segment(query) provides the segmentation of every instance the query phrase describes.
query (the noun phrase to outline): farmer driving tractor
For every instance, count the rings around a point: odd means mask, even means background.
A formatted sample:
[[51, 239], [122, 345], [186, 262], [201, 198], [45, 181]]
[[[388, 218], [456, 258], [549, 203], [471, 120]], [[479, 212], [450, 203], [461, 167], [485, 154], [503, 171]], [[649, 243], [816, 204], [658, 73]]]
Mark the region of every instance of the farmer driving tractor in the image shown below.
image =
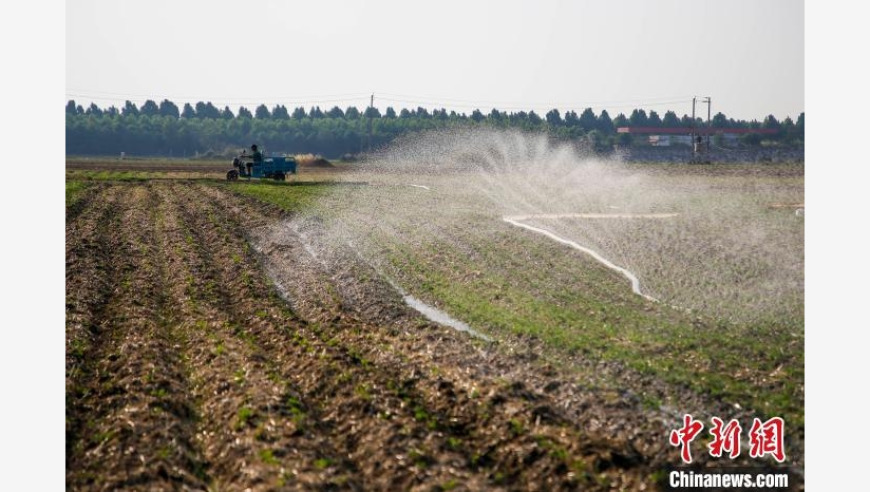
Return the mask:
[[[233, 162], [234, 167], [239, 169], [239, 175], [251, 177], [253, 166], [260, 166], [263, 162], [263, 157], [256, 144], [254, 144], [249, 148], [253, 151], [251, 155], [246, 154], [246, 150], [243, 150], [242, 154], [236, 157]], [[247, 173], [244, 172], [243, 166], [246, 167]]]
[[236, 180], [240, 177], [244, 177], [249, 180], [253, 178], [262, 179], [272, 179], [278, 181], [286, 180], [288, 174], [296, 174], [297, 170], [295, 159], [291, 156], [272, 155], [271, 157], [265, 157], [256, 144], [250, 146], [251, 154], [247, 154], [246, 149], [233, 159], [233, 168], [226, 173], [227, 180], [232, 181]]
[[251, 157], [252, 161], [248, 163], [248, 174], [251, 174], [251, 166], [261, 165], [263, 162], [263, 157], [256, 144], [251, 145], [252, 155]]

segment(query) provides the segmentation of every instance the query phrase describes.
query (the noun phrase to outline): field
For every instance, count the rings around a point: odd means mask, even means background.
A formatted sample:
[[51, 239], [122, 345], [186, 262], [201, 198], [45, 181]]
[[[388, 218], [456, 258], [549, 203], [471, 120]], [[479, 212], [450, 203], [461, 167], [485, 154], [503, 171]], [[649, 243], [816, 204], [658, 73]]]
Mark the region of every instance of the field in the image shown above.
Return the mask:
[[[705, 420], [738, 418], [746, 429], [753, 417], [786, 419], [788, 466], [799, 475], [803, 467], [803, 222], [797, 207], [804, 202], [802, 166], [621, 166], [500, 168], [484, 172], [440, 164], [435, 171], [415, 155], [416, 167], [394, 163], [305, 170], [292, 183], [222, 181], [227, 164], [162, 161], [70, 160], [67, 164], [67, 482], [70, 489], [272, 490], [281, 488], [322, 490], [639, 489], [661, 483], [665, 469], [681, 460], [666, 438], [685, 412]], [[584, 244], [635, 273], [653, 301], [633, 293], [626, 278], [584, 253], [502, 220], [520, 216], [523, 222]], [[408, 294], [457, 318], [482, 335], [476, 337], [429, 321], [402, 300]], [[582, 214], [675, 214], [672, 219], [591, 218]], [[706, 437], [695, 442], [693, 453], [700, 464], [717, 462], [702, 451]], [[569, 159], [547, 150], [551, 162]], [[753, 464], [744, 454], [735, 463]]]

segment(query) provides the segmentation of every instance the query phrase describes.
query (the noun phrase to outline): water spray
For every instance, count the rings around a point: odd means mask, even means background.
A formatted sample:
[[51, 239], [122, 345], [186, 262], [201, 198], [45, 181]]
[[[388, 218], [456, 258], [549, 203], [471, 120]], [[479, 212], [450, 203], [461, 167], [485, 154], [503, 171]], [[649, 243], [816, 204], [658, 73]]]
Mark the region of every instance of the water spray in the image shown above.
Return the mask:
[[[633, 273], [628, 270], [613, 263], [602, 256], [597, 252], [581, 245], [571, 240], [563, 238], [545, 229], [522, 223], [522, 221], [536, 216], [514, 216], [512, 217], [502, 217], [504, 221], [515, 226], [541, 234], [560, 243], [571, 247], [592, 256], [596, 260], [605, 266], [625, 276], [631, 283], [632, 291], [636, 294], [654, 302], [658, 302], [658, 299], [643, 293], [640, 288], [640, 281]], [[589, 218], [589, 216], [596, 218], [608, 217], [608, 214], [551, 214], [545, 216], [546, 218], [571, 217], [582, 217]], [[664, 218], [676, 216], [678, 214], [646, 214], [646, 217]], [[623, 214], [611, 214], [610, 218], [619, 218], [634, 217], [634, 216]]]

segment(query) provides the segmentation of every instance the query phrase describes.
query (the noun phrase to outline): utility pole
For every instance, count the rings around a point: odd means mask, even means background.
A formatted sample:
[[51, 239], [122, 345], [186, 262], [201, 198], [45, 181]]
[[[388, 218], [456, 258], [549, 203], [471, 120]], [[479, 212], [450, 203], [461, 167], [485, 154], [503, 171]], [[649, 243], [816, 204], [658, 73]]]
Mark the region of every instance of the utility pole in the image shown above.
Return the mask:
[[707, 131], [706, 141], [707, 147], [707, 152], [709, 153], [711, 146], [711, 134], [712, 130], [711, 121], [711, 97], [707, 96], [705, 100], [707, 104], [708, 108]]
[[693, 95], [692, 104], [692, 123], [691, 128], [692, 150], [692, 162], [701, 162], [700, 154], [705, 153], [709, 154], [711, 147], [711, 134], [712, 130], [711, 121], [711, 96], [701, 98], [701, 103], [707, 104], [708, 108], [708, 115], [705, 132], [703, 132], [705, 137], [705, 150], [701, 146], [701, 130], [696, 128], [696, 105], [699, 98]]
[[695, 140], [695, 103], [698, 98], [692, 95], [692, 163], [698, 158], [698, 144]]
[[368, 152], [371, 152], [372, 137], [373, 127], [373, 123], [372, 119], [374, 110], [373, 109], [374, 94], [372, 92], [370, 100], [368, 123]]

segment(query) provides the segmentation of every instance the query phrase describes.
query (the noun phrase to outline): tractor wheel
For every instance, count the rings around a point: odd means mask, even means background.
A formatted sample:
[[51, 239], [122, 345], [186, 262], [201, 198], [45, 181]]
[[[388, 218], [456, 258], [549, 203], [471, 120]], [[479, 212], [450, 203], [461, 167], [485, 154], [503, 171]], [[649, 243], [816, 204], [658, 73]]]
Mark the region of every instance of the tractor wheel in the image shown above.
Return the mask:
[[229, 170], [226, 175], [226, 179], [229, 181], [234, 181], [238, 179], [239, 175], [238, 171], [236, 170]]
[[273, 175], [273, 179], [276, 181], [284, 181], [286, 178], [285, 174], [281, 172], [277, 172]]

